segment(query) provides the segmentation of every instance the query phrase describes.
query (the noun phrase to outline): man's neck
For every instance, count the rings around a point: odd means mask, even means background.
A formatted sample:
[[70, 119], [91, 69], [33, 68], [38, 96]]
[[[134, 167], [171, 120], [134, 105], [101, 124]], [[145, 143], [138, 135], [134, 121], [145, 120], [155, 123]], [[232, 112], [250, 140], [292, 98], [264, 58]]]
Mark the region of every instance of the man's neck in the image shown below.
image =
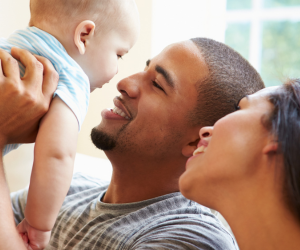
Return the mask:
[[139, 162], [135, 160], [127, 161], [122, 162], [130, 162], [130, 164], [121, 164], [120, 160], [117, 163], [113, 161], [112, 163], [113, 167], [113, 172], [111, 182], [103, 199], [103, 202], [108, 203], [128, 203], [141, 201], [153, 198], [167, 194], [179, 191], [178, 180], [184, 169], [184, 160], [183, 158], [181, 166], [172, 162], [159, 164], [151, 163], [146, 163], [147, 161]]

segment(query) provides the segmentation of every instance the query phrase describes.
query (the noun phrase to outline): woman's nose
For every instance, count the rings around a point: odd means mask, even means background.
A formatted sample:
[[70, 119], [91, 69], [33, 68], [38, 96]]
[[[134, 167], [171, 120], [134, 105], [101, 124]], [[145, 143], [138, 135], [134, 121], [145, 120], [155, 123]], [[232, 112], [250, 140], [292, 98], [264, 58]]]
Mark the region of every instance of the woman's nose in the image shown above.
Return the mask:
[[213, 127], [204, 127], [200, 129], [199, 133], [200, 139], [207, 138], [207, 137], [211, 137], [213, 134]]

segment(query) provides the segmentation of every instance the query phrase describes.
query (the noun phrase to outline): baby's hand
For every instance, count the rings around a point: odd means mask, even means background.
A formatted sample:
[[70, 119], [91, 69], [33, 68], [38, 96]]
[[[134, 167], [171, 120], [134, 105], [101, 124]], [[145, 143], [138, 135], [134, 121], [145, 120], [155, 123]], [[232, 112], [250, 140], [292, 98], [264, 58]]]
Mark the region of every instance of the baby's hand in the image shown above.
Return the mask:
[[48, 243], [50, 239], [51, 233], [51, 231], [41, 231], [30, 226], [26, 220], [27, 219], [23, 219], [19, 225], [18, 224], [17, 229], [24, 243], [28, 250], [37, 250], [44, 249]]

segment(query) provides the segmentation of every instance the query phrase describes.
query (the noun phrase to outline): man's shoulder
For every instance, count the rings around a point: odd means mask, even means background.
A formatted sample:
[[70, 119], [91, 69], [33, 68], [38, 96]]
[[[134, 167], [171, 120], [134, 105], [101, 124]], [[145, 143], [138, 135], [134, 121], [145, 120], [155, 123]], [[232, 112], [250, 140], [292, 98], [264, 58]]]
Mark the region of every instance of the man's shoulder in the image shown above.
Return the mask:
[[209, 209], [185, 198], [179, 192], [167, 194], [162, 196], [147, 200], [133, 203], [121, 204], [109, 204], [101, 202], [101, 198], [106, 191], [109, 183], [100, 179], [81, 173], [75, 173], [72, 182], [68, 195], [58, 217], [57, 223], [54, 229], [50, 244], [52, 249], [72, 247], [74, 249], [92, 248], [95, 246], [100, 249], [218, 249], [237, 249], [233, 237], [224, 228], [219, 220], [211, 213]]
[[[106, 190], [109, 183], [100, 179], [79, 173], [74, 175], [71, 187], [69, 193], [69, 202], [62, 211], [65, 225], [59, 228], [68, 228], [68, 224], [73, 225], [76, 217], [77, 227], [88, 229], [86, 233], [78, 241], [71, 243], [76, 245], [76, 249], [89, 246], [93, 240], [93, 234], [102, 239], [96, 245], [102, 249], [147, 249], [167, 249], [236, 249], [233, 237], [230, 234], [222, 225], [220, 221], [213, 215], [209, 209], [185, 198], [178, 192], [169, 194], [140, 202], [124, 204], [108, 204], [100, 202], [100, 197]], [[70, 239], [69, 244], [76, 239], [77, 232]], [[63, 232], [53, 231], [54, 235], [59, 235]], [[58, 236], [54, 236], [54, 241], [58, 240]], [[68, 206], [73, 204], [72, 209]]]
[[197, 203], [187, 199], [179, 193], [176, 194], [160, 201], [154, 203], [129, 215], [129, 217], [144, 218], [136, 226], [135, 237], [131, 238], [132, 244], [136, 245], [139, 241], [138, 245], [142, 246], [151, 245], [156, 246], [156, 239], [160, 239], [158, 246], [167, 242], [178, 245], [178, 249], [235, 249], [236, 244], [234, 239], [231, 234], [227, 231], [217, 217], [212, 213], [210, 209]]

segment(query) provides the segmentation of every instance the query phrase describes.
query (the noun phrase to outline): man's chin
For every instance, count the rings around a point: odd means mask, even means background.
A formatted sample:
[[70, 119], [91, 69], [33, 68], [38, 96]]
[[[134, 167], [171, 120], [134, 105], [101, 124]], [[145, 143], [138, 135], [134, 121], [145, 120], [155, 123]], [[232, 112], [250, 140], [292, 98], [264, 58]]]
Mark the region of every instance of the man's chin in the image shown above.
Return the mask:
[[97, 129], [98, 128], [93, 128], [91, 132], [91, 138], [94, 145], [99, 149], [100, 149], [104, 151], [108, 151], [114, 149], [116, 146], [116, 139], [112, 136], [102, 131]]

